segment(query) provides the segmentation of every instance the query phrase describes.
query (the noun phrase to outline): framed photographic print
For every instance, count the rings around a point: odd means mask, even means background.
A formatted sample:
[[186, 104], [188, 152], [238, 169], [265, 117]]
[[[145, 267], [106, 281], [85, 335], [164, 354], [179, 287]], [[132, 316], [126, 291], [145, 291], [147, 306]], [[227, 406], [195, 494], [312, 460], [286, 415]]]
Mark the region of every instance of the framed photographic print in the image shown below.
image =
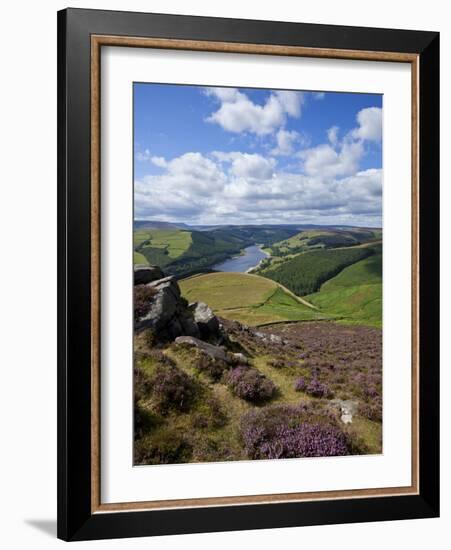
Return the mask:
[[74, 540], [432, 517], [439, 514], [438, 289], [439, 33], [196, 17], [70, 9], [58, 13], [59, 126], [58, 145], [59, 210], [58, 537]]

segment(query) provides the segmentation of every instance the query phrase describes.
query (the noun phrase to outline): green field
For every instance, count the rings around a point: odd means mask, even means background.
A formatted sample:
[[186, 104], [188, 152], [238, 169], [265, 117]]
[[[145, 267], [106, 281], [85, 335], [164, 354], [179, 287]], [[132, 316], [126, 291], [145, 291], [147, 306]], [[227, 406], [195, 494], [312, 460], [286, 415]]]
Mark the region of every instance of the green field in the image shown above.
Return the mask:
[[259, 276], [241, 273], [213, 273], [192, 277], [179, 282], [183, 295], [189, 302], [202, 301], [208, 304], [216, 314], [227, 319], [235, 320], [252, 326], [285, 321], [317, 320], [331, 317], [318, 311], [304, 304], [295, 296], [275, 282]]
[[134, 249], [136, 255], [134, 261], [139, 260], [139, 263], [143, 263], [155, 264], [163, 267], [183, 254], [190, 246], [192, 242], [191, 233], [188, 231], [184, 231], [176, 229], [140, 229], [134, 231]]
[[234, 254], [238, 254], [249, 243], [240, 232], [219, 229], [208, 231], [190, 231], [178, 229], [165, 229], [141, 228], [134, 231], [134, 249], [135, 255], [134, 262], [161, 266], [166, 273], [180, 277], [186, 276], [196, 272], [208, 270], [211, 266], [224, 260]]
[[265, 249], [268, 253], [274, 257], [285, 257], [291, 255], [318, 249], [343, 247], [344, 246], [354, 246], [366, 242], [379, 239], [381, 234], [381, 230], [372, 230], [360, 228], [340, 229], [331, 228], [329, 229], [324, 229], [304, 230], [289, 238], [275, 243]]
[[271, 246], [266, 248], [266, 251], [273, 256], [284, 256], [288, 254], [302, 252], [308, 250], [310, 238], [321, 235], [330, 235], [331, 233], [324, 231], [312, 230], [310, 231], [303, 231], [285, 240], [275, 243]]
[[372, 250], [368, 248], [363, 248], [355, 247], [353, 248], [346, 248], [312, 251], [299, 254], [287, 261], [272, 268], [270, 267], [260, 272], [263, 276], [271, 279], [283, 285], [299, 296], [310, 294], [318, 290], [323, 283], [336, 275], [344, 268], [372, 254]]
[[147, 259], [141, 253], [134, 251], [133, 260], [134, 264], [137, 265], [147, 265], [148, 263]]
[[346, 268], [337, 275], [322, 285], [320, 291], [305, 297], [322, 311], [340, 317], [342, 321], [351, 324], [361, 324], [378, 327], [382, 327], [382, 256], [381, 247], [374, 247], [375, 254]]

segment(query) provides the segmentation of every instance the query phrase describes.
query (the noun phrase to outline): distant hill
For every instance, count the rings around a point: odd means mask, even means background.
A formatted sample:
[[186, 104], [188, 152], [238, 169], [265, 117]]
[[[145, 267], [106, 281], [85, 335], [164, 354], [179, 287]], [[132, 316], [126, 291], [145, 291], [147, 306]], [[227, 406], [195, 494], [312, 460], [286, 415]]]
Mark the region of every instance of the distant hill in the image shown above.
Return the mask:
[[[198, 286], [201, 293], [196, 299], [207, 298], [210, 285], [217, 282], [225, 285], [218, 292], [224, 292], [231, 304], [227, 313], [221, 305], [213, 300], [212, 304], [225, 318], [241, 320], [247, 324], [260, 324], [272, 321], [329, 318], [341, 319], [345, 322], [381, 326], [381, 278], [378, 270], [381, 264], [382, 230], [373, 228], [325, 226], [275, 225], [236, 225], [191, 227], [158, 220], [136, 220], [134, 231], [134, 264], [158, 265], [169, 275], [175, 275], [178, 280], [201, 273], [208, 274], [221, 262], [240, 253], [247, 247], [253, 245], [261, 246], [269, 254], [252, 273], [265, 277], [268, 291], [279, 283], [283, 286], [264, 304], [254, 303], [250, 306], [238, 305], [245, 302], [243, 296], [252, 292], [252, 286], [257, 284], [258, 279], [243, 275], [196, 278], [192, 293]], [[287, 289], [298, 296], [308, 296], [307, 300], [317, 307], [316, 311], [305, 307], [287, 293]]]
[[368, 247], [346, 247], [342, 248], [313, 250], [295, 255], [294, 257], [282, 263], [269, 268], [262, 271], [261, 274], [283, 285], [299, 296], [310, 294], [316, 292], [325, 281], [335, 276], [346, 267], [359, 261], [371, 255], [374, 252]]
[[343, 269], [339, 274], [325, 282], [317, 293], [307, 296], [308, 300], [314, 304], [324, 312], [341, 317], [349, 324], [359, 324], [382, 327], [382, 245], [369, 245], [374, 254]]
[[211, 229], [197, 230], [181, 228], [166, 222], [141, 221], [135, 222], [134, 237], [134, 264], [153, 264], [162, 267], [168, 273], [182, 278], [192, 274], [209, 271], [216, 264], [221, 262], [234, 255], [238, 254], [245, 248], [256, 243], [266, 246], [280, 240], [286, 239], [297, 233], [298, 229], [274, 226], [237, 226], [219, 227]]
[[158, 220], [142, 220], [136, 219], [134, 222], [134, 229], [145, 228], [158, 229], [173, 228], [188, 229], [196, 231], [200, 231], [220, 229], [233, 230], [248, 229], [271, 229], [273, 230], [277, 228], [289, 231], [295, 230], [299, 231], [328, 229], [335, 230], [348, 230], [352, 229], [359, 230], [380, 231], [380, 228], [360, 227], [349, 225], [335, 225], [313, 224], [300, 224], [298, 223], [290, 224], [204, 224], [196, 225], [183, 222], [170, 222]]
[[266, 251], [272, 256], [282, 258], [287, 256], [309, 251], [315, 249], [325, 249], [359, 245], [360, 244], [380, 240], [383, 232], [379, 229], [372, 229], [353, 227], [324, 227], [309, 229], [304, 228], [294, 235], [287, 239], [275, 243], [268, 247]]
[[154, 220], [134, 220], [134, 229], [185, 229], [189, 227], [185, 224], [181, 223], [176, 223]]

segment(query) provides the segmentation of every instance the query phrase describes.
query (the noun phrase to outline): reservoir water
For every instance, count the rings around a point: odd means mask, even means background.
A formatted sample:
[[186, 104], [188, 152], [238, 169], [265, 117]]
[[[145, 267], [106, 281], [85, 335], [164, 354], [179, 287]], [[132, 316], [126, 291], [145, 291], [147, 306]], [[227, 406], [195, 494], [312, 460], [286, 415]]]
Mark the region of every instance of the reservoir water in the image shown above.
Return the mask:
[[258, 265], [260, 261], [268, 256], [265, 252], [262, 251], [260, 247], [255, 244], [244, 249], [243, 254], [228, 259], [212, 267], [213, 270], [225, 272], [245, 272]]

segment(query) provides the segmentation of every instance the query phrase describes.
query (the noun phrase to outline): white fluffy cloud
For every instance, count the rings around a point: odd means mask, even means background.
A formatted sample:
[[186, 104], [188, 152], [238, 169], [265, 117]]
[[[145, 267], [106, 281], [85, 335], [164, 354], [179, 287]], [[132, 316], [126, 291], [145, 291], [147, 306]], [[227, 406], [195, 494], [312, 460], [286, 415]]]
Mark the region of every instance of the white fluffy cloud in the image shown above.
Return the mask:
[[237, 101], [242, 94], [235, 88], [208, 87], [210, 88], [205, 88], [206, 95], [210, 96], [214, 96], [222, 102], [233, 102]]
[[188, 153], [169, 161], [164, 161], [160, 158], [159, 165], [165, 171], [160, 175], [150, 175], [135, 181], [135, 216], [139, 218], [154, 216], [165, 218], [183, 219], [198, 216], [207, 210], [221, 194], [226, 181], [224, 174], [213, 160], [207, 158], [199, 153]]
[[[330, 223], [372, 225], [380, 225], [382, 170], [353, 171], [337, 167], [353, 162], [344, 158], [356, 154], [348, 151], [349, 143], [338, 153], [333, 150], [321, 150], [322, 161], [315, 164], [313, 155], [310, 159], [310, 173], [293, 173], [278, 169], [275, 160], [261, 155], [238, 152], [215, 152], [207, 156], [199, 153], [188, 153], [174, 159], [160, 162], [161, 174], [147, 176], [135, 182], [135, 205], [136, 217], [172, 221], [182, 221], [195, 224], [246, 223]], [[326, 170], [320, 171], [319, 166], [327, 166]]]
[[[135, 214], [137, 218], [158, 219], [196, 224], [257, 223], [305, 223], [381, 225], [382, 169], [361, 170], [360, 165], [366, 149], [382, 139], [382, 110], [378, 108], [366, 108], [358, 112], [354, 129], [343, 135], [337, 126], [329, 127], [326, 142], [309, 148], [303, 133], [286, 129], [287, 117], [300, 118], [304, 99], [302, 93], [286, 91], [271, 92], [264, 104], [256, 104], [244, 93], [234, 88], [208, 88], [204, 91], [217, 102], [217, 109], [206, 119], [233, 133], [244, 132], [266, 137], [265, 146], [276, 145], [267, 154], [259, 153], [214, 151], [208, 154], [190, 152], [172, 159], [153, 156], [149, 150], [136, 154], [136, 160], [149, 162], [160, 169], [158, 174], [148, 175], [135, 181]], [[286, 162], [290, 155], [295, 162]]]
[[149, 149], [145, 149], [144, 151], [139, 151], [135, 152], [135, 159], [140, 162], [148, 162], [151, 158], [151, 154]]
[[359, 125], [352, 133], [352, 135], [355, 139], [359, 139], [378, 142], [382, 139], [382, 109], [377, 107], [371, 107], [360, 110], [357, 116], [357, 121]]
[[154, 156], [150, 156], [149, 160], [154, 165], [162, 168], [167, 166], [167, 163], [164, 157]]
[[280, 90], [275, 92], [274, 92], [276, 97], [281, 105], [284, 111], [289, 115], [297, 119], [301, 114], [301, 108], [304, 102], [304, 96], [302, 92], [292, 91], [286, 91]]
[[206, 88], [206, 94], [216, 99], [220, 104], [219, 108], [207, 118], [208, 122], [219, 124], [224, 130], [236, 133], [249, 132], [260, 136], [270, 134], [283, 126], [288, 116], [298, 118], [301, 114], [301, 109], [304, 99], [302, 92], [286, 91], [278, 91], [271, 93], [263, 105], [252, 102], [246, 94], [233, 88]]
[[336, 146], [338, 143], [339, 128], [338, 126], [334, 126], [330, 128], [329, 128], [327, 132], [328, 139], [333, 146]]
[[276, 137], [277, 146], [271, 150], [271, 154], [278, 156], [285, 156], [293, 154], [295, 144], [301, 141], [301, 137], [299, 133], [295, 131], [289, 131], [282, 128], [277, 132]]
[[365, 153], [365, 142], [380, 142], [382, 135], [382, 109], [374, 107], [361, 109], [355, 118], [359, 125], [339, 140], [339, 126], [332, 126], [327, 131], [328, 143], [321, 144], [312, 148], [301, 150], [298, 155], [302, 159], [304, 173], [308, 175], [327, 178], [346, 177], [357, 173], [361, 159]]
[[231, 174], [239, 178], [248, 178], [262, 180], [271, 178], [273, 174], [273, 170], [276, 163], [272, 158], [268, 159], [258, 154], [253, 154], [237, 152], [223, 153], [225, 152], [214, 152], [213, 155], [218, 161], [225, 163], [231, 163], [230, 170]]
[[362, 142], [359, 141], [355, 142], [344, 142], [338, 151], [329, 144], [322, 144], [313, 148], [307, 149], [301, 152], [300, 156], [303, 161], [304, 172], [308, 175], [329, 178], [342, 177], [354, 174], [357, 172], [360, 160], [363, 155], [364, 151]]

